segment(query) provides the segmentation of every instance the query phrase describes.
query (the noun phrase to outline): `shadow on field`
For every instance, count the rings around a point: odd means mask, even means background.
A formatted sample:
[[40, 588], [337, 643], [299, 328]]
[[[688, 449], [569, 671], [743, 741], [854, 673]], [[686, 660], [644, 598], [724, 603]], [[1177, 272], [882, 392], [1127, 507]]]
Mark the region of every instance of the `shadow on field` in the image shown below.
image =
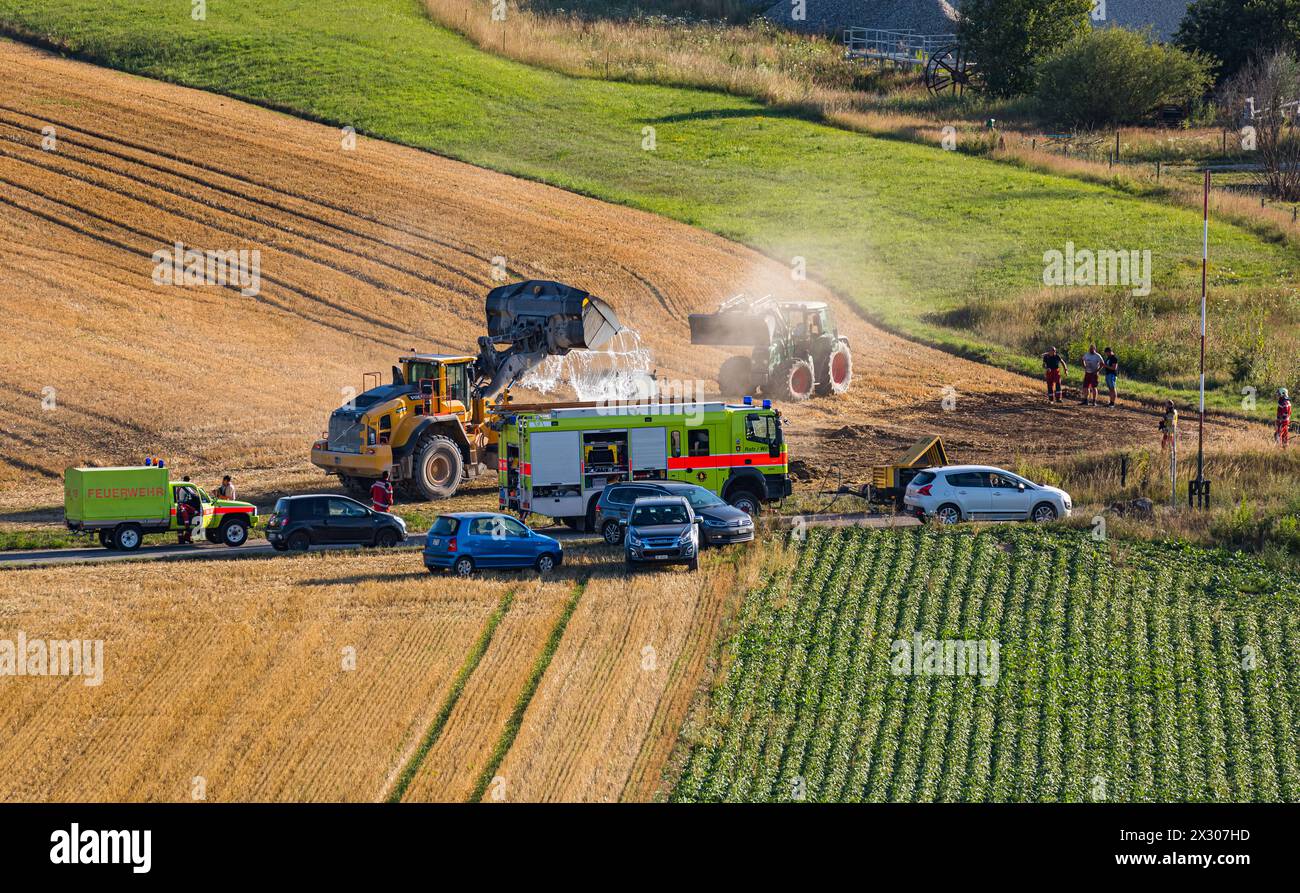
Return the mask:
[[768, 107], [744, 108], [694, 111], [643, 119], [643, 123], [675, 123], [696, 120], [759, 118], [806, 118], [807, 114], [801, 114], [797, 109], [784, 109]]

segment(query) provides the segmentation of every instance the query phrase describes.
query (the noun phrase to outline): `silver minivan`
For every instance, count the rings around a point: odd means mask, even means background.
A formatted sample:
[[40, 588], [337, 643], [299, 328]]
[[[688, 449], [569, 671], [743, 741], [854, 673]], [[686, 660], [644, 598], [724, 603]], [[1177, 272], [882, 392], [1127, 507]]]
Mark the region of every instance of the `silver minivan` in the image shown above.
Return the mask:
[[638, 499], [633, 505], [626, 521], [621, 522], [625, 529], [624, 542], [625, 560], [628, 566], [643, 564], [686, 564], [690, 570], [697, 570], [700, 542], [699, 524], [701, 520], [695, 514], [688, 500], [681, 496], [658, 495]]

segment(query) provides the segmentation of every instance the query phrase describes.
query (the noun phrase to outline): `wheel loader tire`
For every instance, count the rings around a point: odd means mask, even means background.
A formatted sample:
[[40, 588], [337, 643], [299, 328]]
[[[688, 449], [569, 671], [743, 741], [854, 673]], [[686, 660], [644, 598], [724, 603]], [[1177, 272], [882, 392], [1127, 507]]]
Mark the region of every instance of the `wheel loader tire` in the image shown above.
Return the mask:
[[843, 394], [848, 390], [852, 379], [852, 354], [847, 344], [839, 341], [827, 357], [825, 368], [819, 371], [816, 393], [820, 396]]
[[368, 500], [373, 481], [369, 479], [347, 475], [340, 475], [339, 480], [345, 492], [352, 497], [362, 500]]
[[439, 435], [430, 435], [423, 439], [414, 456], [412, 485], [419, 495], [428, 500], [443, 499], [452, 496], [460, 485], [463, 474], [463, 459], [458, 446], [449, 438]]
[[806, 359], [791, 359], [780, 365], [773, 377], [773, 382], [778, 399], [799, 402], [807, 399], [813, 394], [815, 378], [813, 367]]
[[753, 394], [755, 389], [751, 357], [735, 356], [724, 361], [718, 374], [718, 379], [721, 395], [725, 398], [737, 398]]

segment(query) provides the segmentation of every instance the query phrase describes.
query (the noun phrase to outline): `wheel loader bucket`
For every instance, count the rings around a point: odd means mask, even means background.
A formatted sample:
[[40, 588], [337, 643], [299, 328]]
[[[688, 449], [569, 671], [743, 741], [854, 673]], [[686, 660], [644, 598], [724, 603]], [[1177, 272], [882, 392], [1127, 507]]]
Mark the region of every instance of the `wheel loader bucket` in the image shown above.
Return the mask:
[[690, 314], [689, 321], [692, 343], [697, 345], [758, 347], [770, 345], [774, 332], [774, 323], [770, 316], [739, 311], [724, 311], [710, 314]]
[[598, 349], [608, 343], [622, 328], [615, 312], [603, 300], [571, 286], [549, 281], [526, 281], [491, 289], [486, 298], [487, 329], [490, 337], [497, 342], [518, 342], [541, 338], [533, 342], [546, 353], [561, 356], [575, 349]]

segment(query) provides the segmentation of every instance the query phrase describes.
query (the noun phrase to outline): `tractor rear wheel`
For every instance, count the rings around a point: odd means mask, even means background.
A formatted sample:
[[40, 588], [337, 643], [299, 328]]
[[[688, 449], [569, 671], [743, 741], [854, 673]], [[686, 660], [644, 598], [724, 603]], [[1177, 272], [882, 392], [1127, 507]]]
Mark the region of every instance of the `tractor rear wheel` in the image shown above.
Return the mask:
[[780, 365], [773, 376], [773, 382], [778, 398], [797, 402], [808, 399], [813, 394], [815, 378], [812, 365], [805, 359], [796, 358], [788, 360]]
[[816, 393], [821, 396], [843, 394], [848, 390], [852, 379], [852, 355], [848, 345], [843, 342], [837, 342], [827, 358], [824, 368], [819, 371]]
[[743, 356], [733, 356], [724, 361], [718, 374], [718, 382], [721, 394], [725, 398], [736, 398], [755, 393], [755, 385], [751, 358]]
[[459, 447], [450, 439], [441, 435], [431, 435], [424, 438], [415, 452], [412, 483], [417, 493], [429, 500], [448, 498], [456, 492], [463, 476], [463, 460]]

